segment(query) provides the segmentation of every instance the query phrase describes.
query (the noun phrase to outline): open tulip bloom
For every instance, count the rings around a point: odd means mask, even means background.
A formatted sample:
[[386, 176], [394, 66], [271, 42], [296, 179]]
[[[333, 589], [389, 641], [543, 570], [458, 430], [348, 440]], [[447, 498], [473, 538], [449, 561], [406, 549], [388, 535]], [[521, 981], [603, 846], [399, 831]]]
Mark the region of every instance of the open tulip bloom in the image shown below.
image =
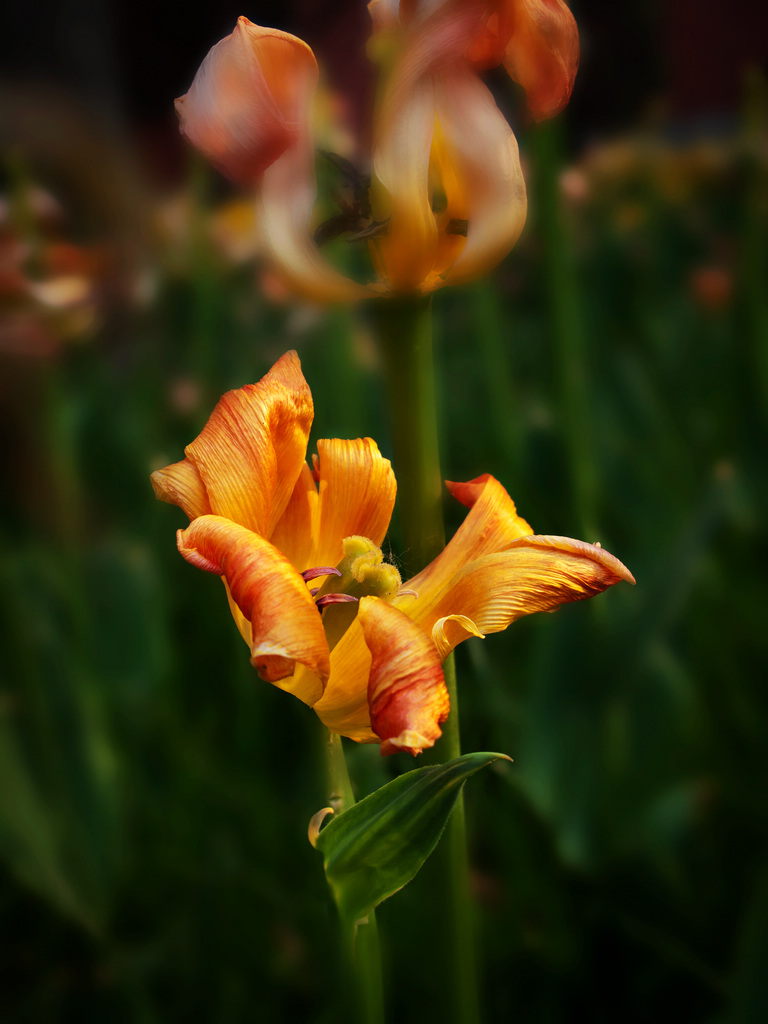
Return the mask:
[[433, 745], [450, 710], [441, 664], [459, 642], [502, 630], [519, 617], [591, 597], [622, 580], [635, 581], [623, 564], [601, 547], [568, 538], [534, 535], [501, 484], [488, 474], [465, 483], [446, 483], [450, 493], [470, 510], [444, 551], [412, 579], [403, 583], [396, 568], [384, 561], [381, 549], [395, 502], [396, 484], [391, 466], [370, 438], [319, 440], [311, 469], [305, 455], [313, 416], [312, 398], [295, 352], [288, 352], [260, 382], [224, 394], [200, 435], [185, 449], [186, 458], [152, 474], [157, 497], [181, 507], [192, 522], [177, 534], [179, 552], [192, 564], [224, 579], [233, 616], [260, 676], [312, 706], [328, 729], [362, 743], [380, 743], [383, 755], [403, 750], [415, 755]]
[[442, 285], [470, 280], [494, 266], [515, 243], [526, 217], [526, 194], [515, 137], [478, 72], [501, 64], [524, 89], [532, 117], [540, 120], [556, 113], [569, 99], [578, 62], [578, 35], [572, 16], [562, 0], [375, 0], [369, 5], [374, 29], [368, 52], [381, 68], [378, 114], [374, 130], [370, 195], [359, 196], [359, 220], [354, 233], [367, 238], [378, 281], [362, 285], [346, 278], [325, 260], [313, 239], [310, 225], [316, 196], [311, 109], [319, 74], [312, 50], [298, 38], [278, 30], [262, 28], [241, 16], [233, 33], [212, 47], [187, 94], [176, 102], [183, 133], [226, 175], [254, 192], [265, 247], [279, 273], [297, 293], [316, 300], [354, 299], [369, 295], [429, 293]]

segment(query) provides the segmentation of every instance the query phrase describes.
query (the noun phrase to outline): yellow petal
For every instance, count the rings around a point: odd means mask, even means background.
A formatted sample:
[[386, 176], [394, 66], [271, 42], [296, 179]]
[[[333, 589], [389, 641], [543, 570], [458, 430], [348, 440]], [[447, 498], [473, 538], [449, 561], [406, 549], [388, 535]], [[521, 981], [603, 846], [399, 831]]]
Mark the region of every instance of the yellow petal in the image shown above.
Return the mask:
[[182, 132], [225, 174], [243, 184], [255, 185], [269, 166], [308, 132], [309, 104], [317, 82], [317, 65], [310, 48], [299, 39], [287, 33], [254, 25], [246, 18], [240, 17], [233, 33], [214, 46], [203, 62], [187, 94], [176, 102]]
[[313, 415], [311, 394], [301, 372], [299, 359], [295, 352], [288, 352], [280, 359], [260, 382], [229, 392], [222, 397], [200, 435], [186, 449], [187, 460], [194, 465], [205, 487], [211, 512], [229, 519], [267, 537], [284, 513], [305, 459], [307, 439]]
[[368, 700], [368, 682], [371, 665], [371, 653], [365, 643], [359, 618], [356, 618], [331, 653], [331, 676], [322, 697], [313, 707], [323, 723], [332, 731], [348, 737], [358, 742], [379, 742], [378, 738], [371, 728]]
[[390, 461], [382, 457], [376, 444], [371, 438], [349, 440], [318, 440], [318, 456], [315, 461], [315, 475], [318, 482], [319, 502], [317, 547], [314, 556], [314, 564], [335, 566], [343, 558], [342, 542], [348, 536], [365, 536], [380, 548], [389, 525], [395, 501], [396, 483]]
[[432, 639], [442, 663], [459, 642], [469, 636], [475, 636], [482, 639], [484, 635], [472, 620], [465, 615], [459, 614], [451, 614], [438, 619], [432, 628]]
[[566, 105], [570, 97], [579, 61], [579, 43], [577, 26], [571, 12], [562, 0], [506, 0], [507, 4], [514, 3], [513, 30], [507, 44], [504, 63], [509, 75], [525, 89], [529, 108], [534, 118], [540, 120], [553, 116]]
[[[563, 604], [593, 597], [622, 580], [634, 583], [634, 577], [618, 559], [600, 547], [568, 538], [532, 535], [514, 541], [507, 550], [483, 556], [467, 566], [445, 592], [437, 605], [422, 622], [423, 629], [438, 629], [442, 653], [446, 654], [468, 636], [498, 632], [520, 617], [536, 612], [554, 610]], [[451, 630], [446, 631], [444, 615], [450, 620]]]
[[430, 615], [445, 588], [450, 585], [464, 567], [479, 557], [504, 549], [521, 537], [532, 534], [530, 525], [518, 515], [514, 503], [502, 485], [492, 476], [486, 474], [468, 482], [458, 483], [446, 481], [446, 485], [454, 497], [471, 510], [458, 530], [441, 554], [420, 573], [405, 584], [407, 589], [416, 591], [417, 597], [405, 596], [396, 598], [394, 604], [405, 611], [419, 623]]
[[[193, 564], [224, 577], [234, 601], [251, 628], [251, 662], [263, 679], [290, 690], [311, 705], [319, 697], [330, 672], [329, 653], [320, 615], [304, 581], [298, 572], [276, 548], [257, 534], [220, 516], [203, 516], [193, 521], [185, 531], [178, 531], [178, 546], [182, 555]], [[317, 681], [304, 692], [298, 693], [290, 678], [296, 663], [306, 666]]]
[[435, 276], [426, 285], [427, 290], [445, 283], [460, 283], [485, 273], [499, 262], [517, 241], [525, 221], [527, 208], [526, 191], [515, 137], [486, 86], [471, 71], [461, 68], [441, 74], [435, 81], [436, 108], [447, 155], [464, 196], [468, 226], [466, 242], [452, 267], [441, 277]]
[[403, 751], [416, 755], [432, 745], [441, 734], [439, 726], [449, 714], [449, 699], [438, 654], [430, 638], [402, 612], [383, 601], [373, 597], [361, 598], [358, 617], [372, 658], [368, 687], [368, 698], [373, 731], [381, 738], [381, 754], [388, 754]]

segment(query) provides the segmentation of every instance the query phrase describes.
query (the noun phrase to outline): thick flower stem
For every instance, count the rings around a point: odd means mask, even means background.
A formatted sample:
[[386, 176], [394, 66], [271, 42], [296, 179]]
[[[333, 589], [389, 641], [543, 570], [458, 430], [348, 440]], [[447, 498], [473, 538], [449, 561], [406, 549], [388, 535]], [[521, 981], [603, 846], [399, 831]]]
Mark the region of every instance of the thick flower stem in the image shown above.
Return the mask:
[[443, 549], [445, 542], [441, 503], [442, 485], [440, 470], [432, 346], [431, 299], [422, 297], [380, 300], [370, 305], [373, 327], [380, 346], [387, 382], [394, 463], [398, 482], [398, 503], [404, 555], [408, 575], [423, 568]]
[[[394, 465], [398, 481], [398, 503], [407, 576], [420, 570], [439, 554], [445, 545], [432, 340], [431, 296], [384, 300], [370, 305], [372, 323], [381, 352], [387, 381]], [[436, 931], [447, 930], [451, 961], [446, 975], [452, 988], [449, 998], [455, 1024], [474, 1024], [479, 1020], [477, 978], [468, 877], [467, 847], [463, 797], [459, 797], [449, 820], [445, 839], [433, 856], [445, 884], [445, 922], [435, 922]], [[443, 666], [452, 710], [430, 760], [448, 761], [461, 755], [459, 713], [454, 662], [451, 656]]]
[[[345, 1019], [363, 1024], [384, 1024], [385, 1018], [379, 941], [375, 912], [371, 911], [365, 922], [341, 921], [342, 964], [343, 968], [342, 981]], [[331, 731], [328, 741], [328, 789], [329, 803], [337, 814], [351, 807], [355, 801], [346, 764], [341, 737]], [[344, 978], [354, 977], [355, 984], [347, 988], [344, 984]]]

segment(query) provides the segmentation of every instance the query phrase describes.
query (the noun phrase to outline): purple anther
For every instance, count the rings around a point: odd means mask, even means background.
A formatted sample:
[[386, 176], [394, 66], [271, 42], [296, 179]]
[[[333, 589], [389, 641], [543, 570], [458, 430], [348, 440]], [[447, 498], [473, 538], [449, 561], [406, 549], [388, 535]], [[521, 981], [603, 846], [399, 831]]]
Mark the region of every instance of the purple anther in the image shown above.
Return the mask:
[[301, 573], [303, 579], [307, 582], [317, 577], [333, 575], [340, 577], [342, 574], [337, 568], [320, 566], [308, 569]]
[[328, 605], [338, 603], [356, 602], [359, 598], [343, 593], [331, 593], [322, 596], [316, 600], [317, 607], [321, 609]]

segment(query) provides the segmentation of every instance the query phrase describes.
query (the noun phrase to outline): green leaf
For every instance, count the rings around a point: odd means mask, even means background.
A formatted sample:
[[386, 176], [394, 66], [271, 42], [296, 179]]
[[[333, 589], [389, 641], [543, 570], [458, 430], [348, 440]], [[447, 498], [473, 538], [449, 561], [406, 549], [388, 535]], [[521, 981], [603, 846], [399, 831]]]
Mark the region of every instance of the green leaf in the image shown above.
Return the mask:
[[325, 872], [343, 919], [351, 923], [363, 918], [380, 903], [407, 884], [416, 874], [437, 843], [465, 781], [477, 771], [499, 759], [512, 760], [502, 753], [478, 752], [464, 755], [445, 764], [417, 769], [400, 776], [339, 815], [320, 832], [315, 845], [324, 855]]

